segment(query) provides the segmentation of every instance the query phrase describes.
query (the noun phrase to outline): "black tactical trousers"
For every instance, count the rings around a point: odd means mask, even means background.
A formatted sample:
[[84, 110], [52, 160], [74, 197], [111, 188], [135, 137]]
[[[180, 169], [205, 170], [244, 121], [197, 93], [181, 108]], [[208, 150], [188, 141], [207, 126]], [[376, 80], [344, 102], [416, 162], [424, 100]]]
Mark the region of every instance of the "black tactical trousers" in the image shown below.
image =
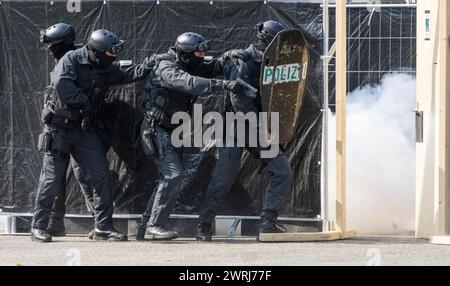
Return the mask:
[[[152, 214], [153, 207], [157, 191], [155, 190], [154, 190], [147, 204], [146, 210], [145, 211], [139, 224], [139, 225], [144, 226], [146, 226], [150, 220], [150, 218]], [[170, 217], [170, 214], [169, 215]]]
[[53, 128], [53, 138], [51, 146], [44, 155], [42, 168], [37, 191], [32, 226], [39, 229], [46, 229], [48, 225], [50, 213], [57, 193], [65, 179], [66, 173], [70, 160], [70, 155], [78, 165], [89, 186], [92, 186], [93, 190], [95, 218], [95, 227], [101, 230], [110, 230], [113, 228], [112, 217], [113, 211], [112, 188], [112, 181], [106, 156], [105, 146], [94, 128], [83, 131], [76, 129]]
[[[223, 200], [235, 181], [240, 170], [241, 158], [244, 148], [240, 147], [223, 147], [218, 149], [218, 159], [213, 171], [211, 180], [208, 186], [206, 197], [200, 209], [200, 222], [212, 223]], [[271, 178], [265, 194], [265, 200], [263, 210], [263, 216], [265, 212], [278, 212], [289, 191], [290, 184], [292, 175], [292, 171], [287, 158], [286, 154], [280, 154], [276, 157], [272, 158], [264, 158], [262, 159], [266, 165], [266, 169], [269, 173]]]
[[66, 180], [69, 176], [72, 171], [76, 179], [80, 186], [82, 192], [85, 198], [86, 205], [89, 212], [93, 217], [95, 213], [94, 204], [93, 191], [83, 174], [82, 175], [81, 169], [77, 163], [71, 158], [70, 163], [66, 176], [62, 181], [56, 193], [54, 204], [51, 210], [51, 217], [55, 219], [63, 219], [65, 215], [66, 211]]
[[152, 195], [146, 211], [143, 216], [143, 222], [148, 219], [149, 211], [151, 208], [151, 213], [148, 221], [148, 225], [153, 225], [166, 226], [169, 221], [169, 217], [175, 206], [182, 180], [182, 148], [176, 148], [171, 144], [170, 137], [170, 133], [163, 128], [157, 127], [154, 135], [156, 146], [159, 151], [159, 157], [157, 161], [158, 169], [160, 177], [157, 189]]

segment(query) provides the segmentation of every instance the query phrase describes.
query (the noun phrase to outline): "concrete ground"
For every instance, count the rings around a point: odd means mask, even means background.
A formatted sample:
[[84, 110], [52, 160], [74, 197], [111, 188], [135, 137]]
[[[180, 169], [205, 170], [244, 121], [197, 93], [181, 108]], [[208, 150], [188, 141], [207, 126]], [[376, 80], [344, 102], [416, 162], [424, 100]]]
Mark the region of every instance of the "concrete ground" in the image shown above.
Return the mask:
[[259, 243], [253, 238], [240, 238], [236, 239], [222, 238], [217, 238], [210, 243], [199, 243], [190, 238], [185, 238], [167, 242], [159, 242], [149, 241], [141, 242], [132, 240], [127, 242], [106, 242], [90, 241], [87, 237], [73, 236], [61, 238], [54, 238], [54, 242], [46, 244], [32, 242], [28, 235], [0, 235], [0, 265], [182, 265], [223, 265], [227, 266], [240, 265], [360, 265], [450, 265], [450, 246], [429, 244], [427, 240], [423, 240], [410, 237], [376, 236], [359, 237], [354, 239], [334, 242], [298, 243]]

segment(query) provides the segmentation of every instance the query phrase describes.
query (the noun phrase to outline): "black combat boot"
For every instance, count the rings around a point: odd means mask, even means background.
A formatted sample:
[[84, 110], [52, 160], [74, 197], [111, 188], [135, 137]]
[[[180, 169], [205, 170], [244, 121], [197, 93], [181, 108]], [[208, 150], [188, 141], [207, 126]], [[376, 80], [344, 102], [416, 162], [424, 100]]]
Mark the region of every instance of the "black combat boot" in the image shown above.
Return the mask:
[[52, 218], [54, 217], [50, 218], [48, 227], [47, 228], [47, 232], [52, 236], [59, 237], [66, 236], [66, 232], [64, 222], [64, 218]]
[[152, 235], [152, 239], [157, 240], [171, 240], [176, 238], [179, 236], [177, 232], [170, 230], [163, 226], [153, 225], [148, 225], [147, 228], [147, 233]]
[[139, 241], [143, 241], [145, 240], [145, 236], [147, 227], [146, 223], [147, 225], [148, 220], [142, 219], [140, 223], [137, 224], [136, 229], [136, 240]]
[[50, 234], [45, 230], [34, 228], [32, 228], [31, 231], [31, 239], [36, 242], [38, 242], [47, 243], [52, 241], [52, 238]]
[[212, 239], [212, 224], [210, 223], [201, 222], [198, 224], [197, 231], [196, 240], [199, 241], [211, 241]]
[[[278, 213], [272, 210], [264, 210], [262, 215], [261, 218], [261, 223], [259, 233], [282, 233], [286, 232], [286, 229], [282, 226], [277, 223]], [[259, 241], [259, 236], [258, 239]]]
[[95, 228], [93, 234], [93, 239], [95, 240], [99, 240], [118, 241], [125, 241], [129, 238], [126, 235], [122, 234], [116, 230], [115, 229], [107, 230], [106, 231]]

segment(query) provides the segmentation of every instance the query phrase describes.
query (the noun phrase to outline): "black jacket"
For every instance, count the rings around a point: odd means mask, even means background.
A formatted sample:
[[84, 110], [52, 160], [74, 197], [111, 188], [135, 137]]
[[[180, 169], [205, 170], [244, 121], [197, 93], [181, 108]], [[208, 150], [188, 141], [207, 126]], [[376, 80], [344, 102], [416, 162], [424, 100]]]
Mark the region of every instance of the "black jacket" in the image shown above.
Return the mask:
[[170, 48], [166, 54], [158, 55], [156, 61], [154, 68], [151, 73], [146, 88], [146, 98], [144, 102], [144, 108], [147, 118], [159, 125], [171, 129], [177, 127], [170, 122], [173, 114], [177, 112], [189, 112], [193, 103], [198, 96], [208, 96], [213, 93], [223, 90], [222, 81], [211, 78], [223, 75], [225, 65], [227, 58], [221, 57], [208, 62], [203, 62], [194, 70], [190, 69], [178, 56], [174, 48]]
[[258, 96], [254, 99], [249, 97], [243, 96], [228, 92], [227, 99], [227, 107], [228, 111], [248, 113], [249, 112], [260, 112], [261, 100], [259, 94], [259, 86], [261, 67], [261, 55], [254, 45], [250, 45], [245, 51], [245, 59], [233, 58], [226, 67], [224, 77], [229, 80], [235, 80], [240, 78], [250, 84], [255, 88], [258, 89]]
[[65, 105], [72, 108], [82, 109], [89, 101], [95, 104], [99, 104], [103, 102], [107, 90], [110, 86], [126, 84], [136, 81], [144, 79], [148, 76], [152, 68], [152, 64], [149, 58], [146, 58], [142, 64], [136, 64], [115, 62], [107, 69], [102, 68], [95, 65], [89, 60], [87, 46], [69, 52], [62, 57], [51, 73], [51, 81], [55, 88], [59, 99]]

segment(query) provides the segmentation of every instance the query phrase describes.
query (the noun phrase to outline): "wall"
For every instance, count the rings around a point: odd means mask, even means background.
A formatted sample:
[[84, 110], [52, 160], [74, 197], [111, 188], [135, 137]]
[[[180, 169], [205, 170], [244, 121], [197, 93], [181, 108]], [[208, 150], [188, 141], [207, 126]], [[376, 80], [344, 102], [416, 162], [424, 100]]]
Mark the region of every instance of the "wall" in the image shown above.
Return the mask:
[[[419, 0], [417, 8], [417, 64], [418, 68], [417, 73], [417, 111], [423, 111], [423, 142], [416, 145], [416, 236], [426, 238], [432, 235], [448, 233], [448, 212], [444, 211], [449, 201], [445, 199], [449, 191], [449, 152], [448, 148], [450, 129], [450, 114], [449, 101], [450, 95], [448, 85], [449, 66], [446, 60], [449, 53], [448, 37], [450, 29], [448, 24], [449, 8], [443, 6], [447, 0]], [[426, 29], [426, 18], [430, 20], [429, 30]]]

